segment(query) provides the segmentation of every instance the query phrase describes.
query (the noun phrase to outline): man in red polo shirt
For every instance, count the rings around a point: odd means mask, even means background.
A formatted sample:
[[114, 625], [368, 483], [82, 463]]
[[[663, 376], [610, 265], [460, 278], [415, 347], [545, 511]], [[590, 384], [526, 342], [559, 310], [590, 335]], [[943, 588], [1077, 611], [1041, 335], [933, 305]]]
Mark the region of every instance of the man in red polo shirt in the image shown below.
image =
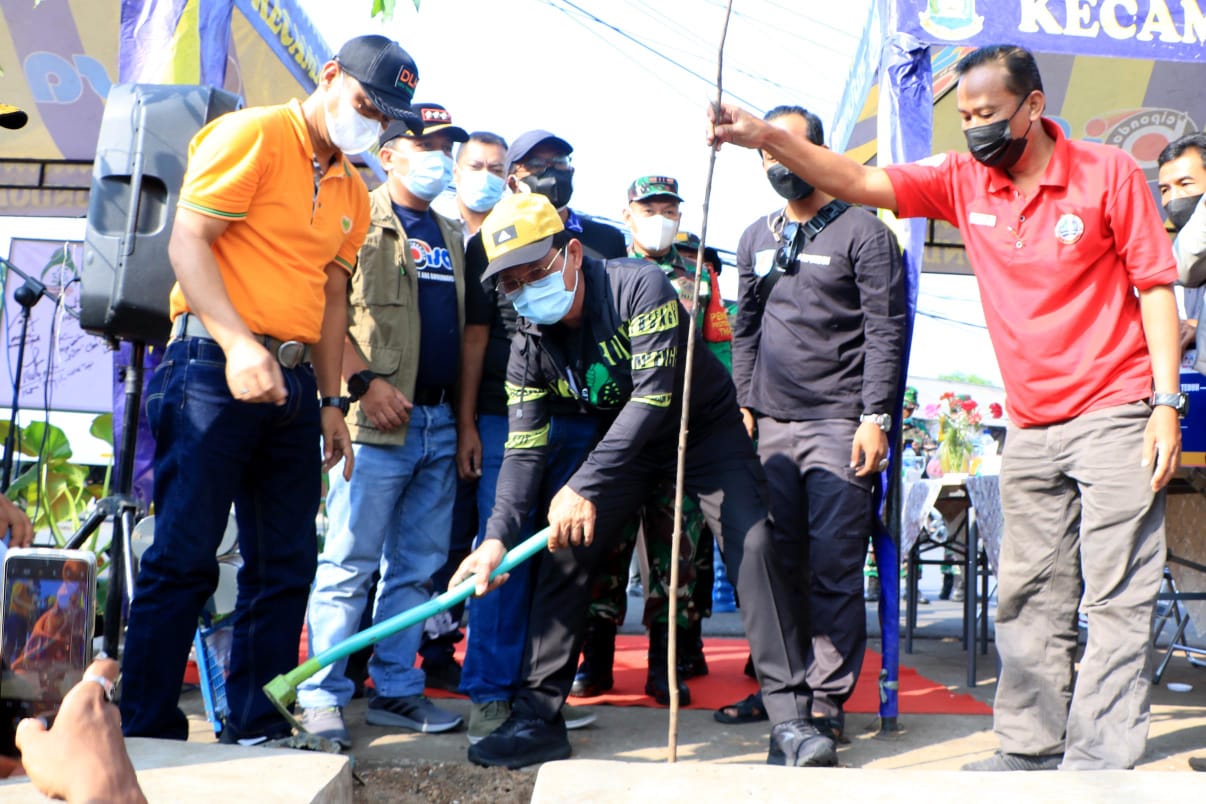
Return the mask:
[[[846, 200], [894, 211], [900, 216], [945, 220], [959, 227], [979, 284], [989, 331], [1005, 382], [1011, 421], [1000, 484], [1006, 525], [1000, 557], [997, 644], [1002, 666], [995, 704], [995, 727], [1002, 751], [964, 769], [1007, 770], [1130, 768], [1142, 756], [1149, 723], [1149, 631], [1164, 560], [1164, 488], [1177, 468], [1180, 450], [1177, 310], [1171, 287], [1177, 268], [1144, 175], [1128, 155], [1110, 146], [1068, 140], [1055, 122], [1042, 117], [1046, 101], [1033, 55], [1017, 46], [1001, 45], [977, 49], [959, 63], [958, 108], [971, 154], [947, 153], [904, 165], [869, 168], [726, 105], [714, 114], [709, 140], [762, 149], [816, 188]], [[1073, 692], [1078, 607], [1083, 592], [1090, 633]]]

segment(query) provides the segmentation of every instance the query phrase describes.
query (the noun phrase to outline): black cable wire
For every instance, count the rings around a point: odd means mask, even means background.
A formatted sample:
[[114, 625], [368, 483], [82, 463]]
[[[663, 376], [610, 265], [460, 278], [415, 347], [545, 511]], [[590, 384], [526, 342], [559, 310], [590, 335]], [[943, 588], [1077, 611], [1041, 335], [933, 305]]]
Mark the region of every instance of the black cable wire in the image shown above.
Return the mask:
[[[676, 62], [672, 59], [621, 28], [600, 18], [589, 11], [569, 0], [558, 0], [588, 19], [610, 30], [643, 49], [703, 82], [710, 88], [714, 85], [713, 80], [695, 71]], [[765, 111], [756, 104], [729, 91], [729, 96], [761, 114]], [[553, 0], [540, 0], [544, 3], [564, 12], [566, 11], [553, 4]]]

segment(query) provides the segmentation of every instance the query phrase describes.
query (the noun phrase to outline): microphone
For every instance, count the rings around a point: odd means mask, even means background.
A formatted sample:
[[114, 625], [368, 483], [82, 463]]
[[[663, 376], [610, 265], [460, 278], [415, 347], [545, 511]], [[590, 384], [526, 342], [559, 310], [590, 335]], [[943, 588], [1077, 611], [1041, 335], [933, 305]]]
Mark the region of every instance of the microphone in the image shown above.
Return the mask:
[[[25, 306], [32, 306], [41, 296], [46, 295], [56, 306], [60, 303], [58, 296], [47, 288], [41, 281], [24, 272], [7, 259], [0, 257], [0, 267], [6, 271], [10, 271], [25, 280], [25, 286], [17, 290], [15, 294], [16, 300]], [[32, 294], [27, 301], [20, 296]]]

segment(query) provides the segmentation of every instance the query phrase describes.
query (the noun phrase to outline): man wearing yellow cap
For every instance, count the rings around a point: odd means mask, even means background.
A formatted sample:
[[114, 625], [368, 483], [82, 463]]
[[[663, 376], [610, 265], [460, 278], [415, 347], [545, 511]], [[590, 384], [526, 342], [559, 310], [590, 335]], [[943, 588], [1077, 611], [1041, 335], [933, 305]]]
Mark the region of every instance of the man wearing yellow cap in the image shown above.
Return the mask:
[[[518, 537], [540, 486], [549, 433], [549, 401], [553, 396], [576, 400], [598, 422], [602, 437], [551, 503], [548, 514], [550, 554], [537, 565], [524, 662], [526, 677], [505, 724], [469, 749], [469, 760], [481, 765], [516, 768], [570, 756], [571, 750], [560, 708], [570, 688], [589, 601], [590, 582], [622, 529], [659, 483], [675, 472], [688, 328], [676, 291], [658, 266], [637, 259], [609, 260], [606, 264], [584, 257], [582, 244], [568, 232], [547, 197], [526, 193], [501, 200], [480, 230], [490, 263], [484, 278], [496, 277], [497, 286], [523, 316], [508, 366], [509, 438], [485, 540], [454, 573], [452, 585], [476, 573], [480, 595], [489, 589], [486, 579]], [[743, 603], [744, 624], [761, 678], [767, 707], [775, 719], [767, 761], [773, 765], [830, 765], [837, 761], [833, 743], [810, 724], [804, 676], [805, 658], [793, 633], [792, 596], [767, 524], [765, 475], [741, 424], [733, 387], [722, 364], [706, 349], [694, 352], [689, 440], [686, 451], [686, 493], [697, 501], [720, 544]]]

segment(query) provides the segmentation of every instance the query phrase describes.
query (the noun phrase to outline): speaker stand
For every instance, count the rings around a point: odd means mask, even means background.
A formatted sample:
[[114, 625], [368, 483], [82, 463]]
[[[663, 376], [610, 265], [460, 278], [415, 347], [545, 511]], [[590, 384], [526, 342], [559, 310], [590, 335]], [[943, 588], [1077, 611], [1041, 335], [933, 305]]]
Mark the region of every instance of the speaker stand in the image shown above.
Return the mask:
[[132, 359], [124, 374], [125, 403], [116, 479], [116, 493], [100, 501], [66, 545], [70, 549], [78, 549], [107, 520], [112, 518], [112, 536], [110, 547], [109, 587], [104, 614], [103, 648], [112, 659], [118, 659], [127, 603], [133, 598], [134, 574], [131, 547], [131, 539], [138, 510], [133, 494], [134, 465], [143, 383], [146, 343], [134, 340]]

